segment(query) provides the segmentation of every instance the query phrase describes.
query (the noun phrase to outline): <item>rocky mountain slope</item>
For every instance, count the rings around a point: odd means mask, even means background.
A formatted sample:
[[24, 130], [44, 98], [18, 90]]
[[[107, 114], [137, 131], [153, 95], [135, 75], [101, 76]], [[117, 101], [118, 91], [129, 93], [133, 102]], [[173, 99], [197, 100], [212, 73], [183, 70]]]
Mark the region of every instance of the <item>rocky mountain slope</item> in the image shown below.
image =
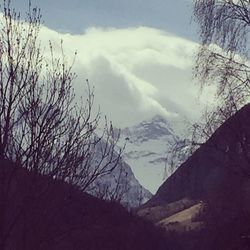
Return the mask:
[[150, 199], [152, 195], [147, 189], [143, 187], [135, 177], [132, 171], [130, 166], [122, 159], [121, 159], [118, 164], [116, 168], [112, 173], [105, 175], [99, 178], [91, 185], [89, 193], [99, 198], [107, 200], [115, 200], [119, 202], [127, 208], [131, 208], [138, 207], [143, 204]]
[[[129, 209], [140, 206], [151, 198], [152, 194], [148, 190], [142, 186], [136, 178], [132, 170], [130, 165], [124, 160], [123, 154], [119, 155], [120, 146], [116, 145], [112, 150], [112, 146], [107, 138], [103, 137], [98, 144], [95, 149], [91, 158], [87, 163], [86, 171], [90, 173], [84, 176], [83, 183], [80, 180], [78, 184], [80, 188], [83, 188], [86, 182], [94, 175], [96, 170], [102, 172], [87, 189], [83, 189], [90, 194], [102, 199], [107, 200], [116, 201], [120, 203]], [[97, 135], [97, 139], [102, 137]], [[100, 130], [100, 135], [102, 132]]]

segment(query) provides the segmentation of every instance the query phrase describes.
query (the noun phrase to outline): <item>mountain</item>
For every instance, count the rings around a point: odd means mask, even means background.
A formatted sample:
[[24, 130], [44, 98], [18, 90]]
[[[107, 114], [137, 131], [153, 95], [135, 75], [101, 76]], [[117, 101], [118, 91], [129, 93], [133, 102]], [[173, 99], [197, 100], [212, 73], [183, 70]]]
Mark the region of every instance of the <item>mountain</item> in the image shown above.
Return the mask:
[[[171, 169], [168, 163], [168, 157], [171, 157], [171, 153], [173, 148], [180, 139], [179, 126], [177, 127], [177, 123], [170, 122], [160, 115], [157, 115], [150, 120], [144, 121], [134, 126], [125, 128], [121, 130], [121, 142], [126, 142], [126, 146], [124, 156], [125, 161], [131, 166], [135, 175], [143, 186], [147, 188], [154, 194], [164, 180], [164, 177], [170, 175]], [[180, 155], [177, 162], [182, 162], [185, 158], [185, 154]]]
[[[124, 159], [123, 154], [119, 155], [120, 145], [114, 145], [110, 142], [110, 138], [105, 138], [106, 135], [102, 135], [102, 130], [98, 130], [98, 134], [96, 134], [97, 141], [100, 140], [93, 151], [92, 150], [93, 154], [91, 158], [87, 163], [89, 167], [85, 167], [90, 173], [94, 174], [96, 170], [102, 172], [87, 189], [83, 189], [90, 194], [102, 199], [116, 201], [120, 203], [124, 206], [129, 209], [137, 207], [141, 205], [150, 199], [152, 195], [147, 189], [142, 186], [136, 178], [130, 166]], [[88, 182], [89, 178], [85, 176], [83, 183], [79, 182], [78, 184], [80, 188], [84, 187], [85, 183]], [[102, 171], [103, 168], [106, 171]], [[90, 174], [90, 180], [92, 175]]]
[[97, 197], [107, 200], [115, 200], [121, 202], [121, 204], [127, 208], [133, 208], [138, 207], [143, 204], [150, 199], [152, 195], [147, 189], [143, 187], [135, 177], [130, 167], [122, 158], [119, 162], [117, 167], [109, 174], [104, 175], [97, 179], [90, 188], [91, 191], [89, 193]]
[[185, 162], [179, 167], [173, 175], [169, 177], [159, 189], [156, 194], [148, 203], [148, 205], [159, 205], [172, 202], [187, 197], [194, 199], [205, 199], [208, 195], [219, 187], [224, 182], [232, 179], [239, 180], [240, 178], [247, 177], [250, 173], [249, 167], [250, 137], [250, 105], [248, 105], [243, 108], [235, 115], [228, 120], [219, 128], [215, 132], [208, 141], [204, 144]]
[[98, 199], [81, 191], [76, 187], [62, 181], [56, 180], [50, 177], [40, 175], [34, 172], [30, 172], [23, 168], [6, 160], [0, 160], [0, 217], [1, 221], [0, 240], [0, 247], [2, 250], [21, 249], [32, 250], [36, 249], [45, 250], [69, 249], [108, 250], [116, 249], [125, 250], [149, 250], [153, 249], [158, 250], [168, 249], [164, 236], [161, 230], [156, 228], [150, 223], [144, 221], [128, 212], [121, 206], [114, 202], [109, 202]]
[[[198, 245], [189, 249], [200, 249], [199, 244], [202, 245], [202, 249], [249, 249], [249, 244], [250, 232], [249, 228], [250, 216], [250, 107], [250, 103], [244, 107], [217, 129], [207, 142], [200, 146], [200, 148], [177, 169], [174, 174], [169, 177], [158, 190], [156, 194], [144, 205], [139, 209], [138, 214], [165, 228], [167, 231], [172, 230], [182, 232], [186, 232], [194, 230], [198, 231], [193, 239]], [[187, 249], [184, 245], [182, 249]]]

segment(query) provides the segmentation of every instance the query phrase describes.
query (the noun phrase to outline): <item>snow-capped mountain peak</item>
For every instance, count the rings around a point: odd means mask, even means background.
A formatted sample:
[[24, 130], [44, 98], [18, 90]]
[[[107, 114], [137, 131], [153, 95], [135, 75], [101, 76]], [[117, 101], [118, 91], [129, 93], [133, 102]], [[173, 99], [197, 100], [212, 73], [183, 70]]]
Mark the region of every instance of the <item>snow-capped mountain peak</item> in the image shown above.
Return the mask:
[[121, 140], [122, 142], [126, 141], [126, 147], [125, 151], [124, 158], [130, 165], [137, 179], [147, 188], [152, 192], [156, 192], [158, 187], [162, 184], [165, 175], [168, 170], [166, 163], [167, 158], [173, 147], [180, 138], [174, 130], [172, 123], [161, 116], [157, 115], [151, 119], [146, 121], [141, 122], [134, 126], [125, 128], [121, 132]]
[[174, 132], [170, 125], [165, 118], [161, 117], [162, 116], [157, 115], [150, 120], [141, 122], [141, 123], [132, 127], [123, 129], [122, 131], [122, 135], [125, 136], [132, 143], [141, 144], [139, 143], [145, 142], [149, 140], [156, 140], [161, 138], [164, 136], [173, 136]]

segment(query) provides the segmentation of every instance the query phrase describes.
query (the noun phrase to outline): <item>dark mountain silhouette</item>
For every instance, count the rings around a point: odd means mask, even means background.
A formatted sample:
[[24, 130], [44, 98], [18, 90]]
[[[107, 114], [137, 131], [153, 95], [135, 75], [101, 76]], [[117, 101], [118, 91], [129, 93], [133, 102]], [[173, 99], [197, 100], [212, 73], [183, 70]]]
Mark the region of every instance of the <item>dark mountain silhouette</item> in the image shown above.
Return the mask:
[[216, 131], [207, 142], [203, 145], [185, 162], [181, 165], [173, 175], [169, 177], [145, 206], [155, 206], [173, 202], [185, 198], [189, 198], [193, 200], [205, 200], [210, 194], [219, 190], [222, 184], [232, 181], [237, 181], [232, 183], [232, 189], [239, 188], [245, 189], [245, 185], [250, 184], [250, 105], [247, 105], [227, 121], [219, 128]]
[[90, 250], [100, 249], [104, 250], [143, 249], [167, 249], [165, 243], [165, 238], [161, 230], [126, 211], [123, 207], [116, 203], [100, 200], [82, 192], [76, 187], [61, 181], [55, 180], [47, 176], [42, 176], [34, 172], [30, 172], [6, 160], [0, 160], [0, 249], [5, 250], [40, 250], [55, 250], [60, 249], [75, 250], [79, 249]]
[[[182, 232], [183, 245], [176, 249], [240, 249], [250, 249], [249, 238], [250, 240], [250, 231], [249, 227], [250, 223], [250, 104], [245, 106], [216, 130], [209, 140], [205, 143], [185, 162], [179, 167], [173, 175], [168, 178], [153, 197], [143, 206], [139, 209], [138, 214], [162, 226], [168, 231], [175, 231]], [[190, 243], [190, 248], [187, 245], [184, 238]], [[175, 244], [180, 240], [178, 235]]]

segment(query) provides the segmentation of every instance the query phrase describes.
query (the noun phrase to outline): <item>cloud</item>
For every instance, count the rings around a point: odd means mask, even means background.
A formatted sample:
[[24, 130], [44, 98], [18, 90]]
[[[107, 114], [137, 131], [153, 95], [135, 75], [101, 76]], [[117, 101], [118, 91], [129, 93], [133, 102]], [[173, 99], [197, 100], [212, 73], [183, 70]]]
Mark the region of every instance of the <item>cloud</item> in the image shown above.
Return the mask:
[[170, 119], [180, 113], [191, 118], [197, 117], [200, 111], [200, 106], [207, 101], [206, 96], [199, 100], [197, 99], [198, 89], [192, 82], [192, 77], [193, 57], [198, 45], [191, 41], [173, 35], [162, 30], [146, 27], [141, 27], [121, 29], [109, 28], [93, 28], [87, 29], [83, 35], [60, 34], [43, 26], [41, 33], [41, 38], [44, 42], [49, 39], [53, 42], [55, 51], [60, 54], [60, 39], [63, 39], [64, 52], [68, 57], [68, 61], [72, 60], [75, 51], [77, 51], [77, 57], [74, 68], [78, 76], [74, 86], [78, 94], [83, 91], [84, 79], [88, 79], [95, 87], [96, 104], [99, 104], [103, 113], [107, 114], [109, 119], [113, 120], [116, 125], [120, 127], [128, 126], [144, 119], [150, 118], [156, 114], [164, 115]]

